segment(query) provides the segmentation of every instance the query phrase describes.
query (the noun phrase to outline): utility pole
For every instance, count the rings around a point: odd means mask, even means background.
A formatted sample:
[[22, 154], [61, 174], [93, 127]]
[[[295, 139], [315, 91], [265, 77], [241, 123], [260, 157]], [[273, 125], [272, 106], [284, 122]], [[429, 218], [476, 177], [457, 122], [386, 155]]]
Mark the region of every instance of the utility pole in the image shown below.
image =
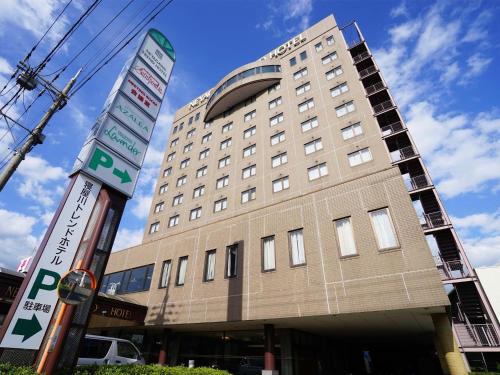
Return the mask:
[[42, 133], [45, 127], [55, 112], [63, 108], [67, 102], [67, 94], [74, 84], [81, 71], [81, 68], [72, 79], [71, 78], [64, 88], [58, 95], [50, 107], [33, 130], [25, 142], [20, 149], [16, 150], [13, 157], [5, 167], [0, 176], [0, 193], [21, 162], [32, 149], [35, 146], [43, 143], [45, 137]]

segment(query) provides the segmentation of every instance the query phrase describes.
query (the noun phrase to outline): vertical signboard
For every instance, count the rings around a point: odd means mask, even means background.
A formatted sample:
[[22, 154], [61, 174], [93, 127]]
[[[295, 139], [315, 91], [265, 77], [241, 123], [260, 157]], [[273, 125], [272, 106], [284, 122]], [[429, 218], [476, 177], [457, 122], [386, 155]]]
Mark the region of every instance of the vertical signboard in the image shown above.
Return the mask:
[[61, 277], [71, 266], [78, 247], [101, 187], [101, 183], [93, 179], [80, 174], [76, 179], [52, 231], [40, 258], [19, 303], [18, 307], [12, 318], [1, 343], [0, 347], [27, 349], [39, 349], [49, 324], [58, 299], [56, 288]]

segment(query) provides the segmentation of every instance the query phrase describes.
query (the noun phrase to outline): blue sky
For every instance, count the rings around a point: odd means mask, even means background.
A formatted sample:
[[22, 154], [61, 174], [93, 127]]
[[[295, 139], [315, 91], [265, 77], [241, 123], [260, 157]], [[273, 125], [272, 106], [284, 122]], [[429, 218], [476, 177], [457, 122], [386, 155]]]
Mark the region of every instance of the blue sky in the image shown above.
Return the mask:
[[[500, 28], [496, 22], [500, 13], [500, 4], [495, 1], [461, 1], [317, 0], [212, 0], [176, 0], [150, 25], [160, 30], [170, 39], [177, 53], [177, 61], [134, 198], [128, 202], [115, 247], [120, 249], [140, 242], [174, 111], [210, 88], [231, 70], [256, 59], [332, 12], [341, 26], [356, 18], [376, 58], [421, 152], [474, 266], [495, 265], [500, 261], [500, 116], [499, 90], [500, 82], [499, 53]], [[137, 43], [121, 53], [86, 86], [54, 117], [46, 131], [46, 142], [36, 148], [23, 163], [0, 196], [0, 266], [15, 268], [21, 258], [31, 255], [43, 235], [68, 181], [67, 174], [121, 67]], [[0, 3], [0, 86], [4, 84], [15, 65], [38, 39], [65, 4], [67, 0], [5, 0]], [[124, 2], [104, 1], [43, 72], [50, 74], [71, 58], [117, 11]], [[126, 27], [128, 18], [141, 8], [153, 6], [153, 0], [135, 0], [120, 19], [56, 81], [60, 88], [87, 60], [95, 61], [95, 52], [110, 45]], [[90, 0], [74, 0], [63, 18], [57, 24], [30, 60], [31, 64], [37, 64], [72, 21], [90, 4]], [[48, 106], [49, 97], [39, 101], [21, 122], [30, 128]], [[14, 141], [8, 134], [0, 142], [0, 160]], [[16, 118], [24, 109], [20, 99], [9, 113]], [[26, 134], [17, 127], [13, 134], [18, 140]], [[5, 125], [0, 122], [0, 138], [5, 131]], [[30, 103], [34, 96], [26, 95], [25, 102]], [[0, 95], [0, 104], [6, 100]]]

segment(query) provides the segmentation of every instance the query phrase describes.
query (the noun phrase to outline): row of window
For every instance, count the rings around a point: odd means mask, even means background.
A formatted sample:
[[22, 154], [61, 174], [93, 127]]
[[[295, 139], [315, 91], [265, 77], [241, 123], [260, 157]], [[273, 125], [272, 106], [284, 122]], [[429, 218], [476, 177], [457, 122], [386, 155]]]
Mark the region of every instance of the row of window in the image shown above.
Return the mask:
[[[321, 52], [323, 50], [323, 46], [322, 42], [318, 42], [320, 43], [315, 44], [315, 49], [317, 53]], [[326, 39], [326, 43], [329, 47], [330, 46], [334, 44], [334, 40], [333, 36], [328, 36]], [[303, 51], [299, 53], [299, 57], [301, 61], [303, 61], [307, 59], [307, 51]], [[297, 63], [297, 57], [293, 56], [295, 57], [290, 58], [289, 62], [290, 66], [295, 66]]]
[[[104, 276], [102, 291], [108, 291], [112, 286], [119, 293], [147, 290], [151, 281], [152, 265], [141, 267]], [[394, 226], [388, 208], [386, 207], [368, 212], [378, 249], [382, 251], [398, 248], [399, 244]], [[345, 217], [333, 221], [335, 229], [337, 243], [341, 257], [350, 257], [359, 255], [358, 251], [351, 217]], [[291, 267], [306, 265], [306, 253], [303, 229], [297, 229], [288, 232], [288, 246], [290, 263]], [[276, 270], [276, 241], [275, 234], [261, 238], [261, 272], [267, 272]], [[240, 251], [239, 243], [226, 247], [224, 278], [231, 278], [237, 276], [242, 263], [238, 258]], [[215, 270], [217, 249], [209, 249], [205, 254], [203, 281], [207, 282], [215, 280]], [[184, 285], [188, 263], [188, 256], [183, 256], [179, 258], [175, 283], [176, 287]], [[159, 288], [168, 287], [172, 265], [172, 259], [163, 262], [159, 285]], [[127, 288], [123, 285], [140, 285], [140, 287]]]

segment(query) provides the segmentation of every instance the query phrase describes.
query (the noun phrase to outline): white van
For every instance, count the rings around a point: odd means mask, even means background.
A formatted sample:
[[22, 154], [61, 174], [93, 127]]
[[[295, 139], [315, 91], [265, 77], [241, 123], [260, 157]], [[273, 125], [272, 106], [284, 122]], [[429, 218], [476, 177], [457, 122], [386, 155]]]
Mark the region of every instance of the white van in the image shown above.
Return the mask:
[[86, 335], [79, 354], [77, 365], [102, 365], [141, 364], [145, 364], [144, 358], [134, 344], [127, 340], [116, 338], [92, 335]]

